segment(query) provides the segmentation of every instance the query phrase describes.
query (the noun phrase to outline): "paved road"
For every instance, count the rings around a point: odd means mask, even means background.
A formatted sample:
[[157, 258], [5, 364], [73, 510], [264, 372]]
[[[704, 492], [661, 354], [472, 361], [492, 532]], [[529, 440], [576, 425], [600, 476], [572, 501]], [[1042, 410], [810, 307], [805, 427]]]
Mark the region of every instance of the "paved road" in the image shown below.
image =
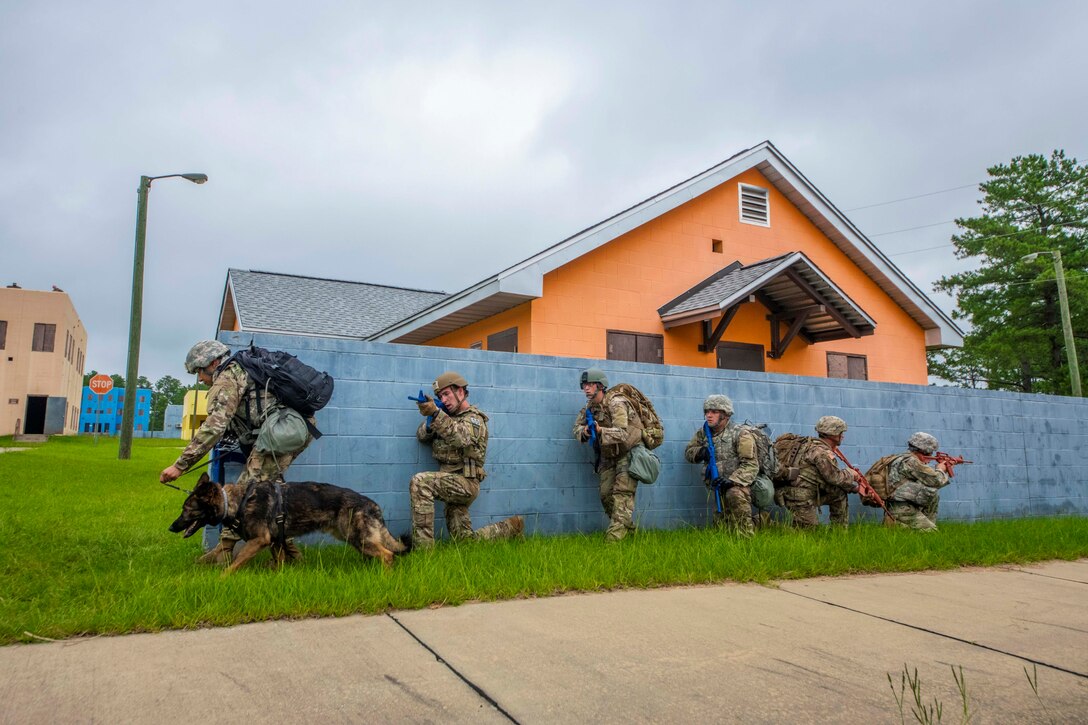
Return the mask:
[[[1031, 566], [793, 581], [770, 586], [732, 584], [570, 596], [397, 613], [393, 615], [253, 624], [229, 628], [0, 647], [0, 723], [153, 722], [486, 722], [899, 722], [899, 714], [886, 676], [891, 673], [897, 685], [904, 663], [918, 670], [927, 702], [935, 696], [945, 703], [945, 721], [958, 721], [959, 698], [949, 666], [963, 666], [976, 722], [1086, 722], [1088, 711], [1088, 560]], [[1040, 698], [1034, 695], [1023, 672], [1037, 667]]]

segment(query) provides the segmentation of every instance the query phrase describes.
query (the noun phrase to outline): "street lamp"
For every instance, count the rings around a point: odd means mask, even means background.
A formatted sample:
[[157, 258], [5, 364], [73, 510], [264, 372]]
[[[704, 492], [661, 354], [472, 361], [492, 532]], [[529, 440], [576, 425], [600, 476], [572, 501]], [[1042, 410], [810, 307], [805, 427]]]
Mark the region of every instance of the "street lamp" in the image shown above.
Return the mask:
[[1059, 301], [1068, 363], [1070, 371], [1072, 394], [1077, 397], [1082, 397], [1080, 373], [1075, 347], [1062, 262], [1060, 250], [1046, 250], [1029, 254], [1022, 257], [1022, 261], [1028, 262], [1033, 261], [1041, 255], [1047, 254], [1052, 255], [1059, 296]]
[[123, 460], [130, 460], [134, 424], [139, 352], [141, 331], [144, 252], [146, 235], [147, 201], [151, 184], [154, 180], [167, 178], [180, 177], [197, 184], [204, 184], [208, 179], [207, 175], [202, 173], [184, 173], [150, 177], [141, 175], [138, 193], [137, 222], [136, 231], [128, 354], [126, 374], [126, 388], [120, 437], [118, 459]]

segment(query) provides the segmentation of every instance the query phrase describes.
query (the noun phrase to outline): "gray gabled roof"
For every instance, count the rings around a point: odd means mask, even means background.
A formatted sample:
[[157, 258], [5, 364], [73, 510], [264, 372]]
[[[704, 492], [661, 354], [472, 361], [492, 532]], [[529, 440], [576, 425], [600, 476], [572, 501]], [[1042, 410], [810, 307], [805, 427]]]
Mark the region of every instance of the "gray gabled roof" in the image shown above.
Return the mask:
[[364, 338], [447, 297], [447, 293], [356, 282], [344, 281], [249, 270], [229, 269], [220, 318], [220, 329], [231, 329], [236, 318], [239, 330], [337, 337]]
[[804, 311], [806, 315], [803, 329], [813, 341], [822, 341], [850, 336], [853, 330], [862, 335], [872, 334], [876, 323], [801, 252], [792, 252], [743, 266], [736, 261], [657, 309], [665, 328], [716, 317], [736, 304], [744, 302], [754, 294], [775, 313], [791, 315]]
[[931, 300], [839, 210], [787, 160], [769, 140], [747, 149], [697, 175], [663, 191], [508, 268], [376, 332], [369, 339], [386, 342], [421, 343], [543, 295], [543, 275], [674, 209], [749, 169], [756, 169], [820, 229], [853, 263], [859, 267], [924, 330], [927, 349], [962, 345], [963, 333], [953, 320]]

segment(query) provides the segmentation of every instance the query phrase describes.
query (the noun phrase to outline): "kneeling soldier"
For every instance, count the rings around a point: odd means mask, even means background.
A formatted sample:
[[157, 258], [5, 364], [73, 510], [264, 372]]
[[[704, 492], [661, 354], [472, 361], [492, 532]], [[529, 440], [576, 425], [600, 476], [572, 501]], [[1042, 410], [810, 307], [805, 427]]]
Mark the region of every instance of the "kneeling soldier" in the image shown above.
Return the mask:
[[468, 508], [479, 494], [481, 483], [487, 475], [483, 467], [488, 441], [487, 415], [468, 402], [468, 383], [458, 372], [448, 371], [439, 376], [433, 383], [433, 391], [445, 407], [441, 410], [429, 397], [417, 404], [421, 414], [429, 418], [417, 428], [417, 440], [431, 445], [433, 457], [441, 464], [439, 472], [423, 472], [413, 475], [410, 484], [413, 547], [430, 548], [434, 543], [434, 503], [436, 499], [444, 502], [447, 527], [452, 539], [475, 538], [482, 539], [509, 538], [523, 534], [525, 520], [520, 516], [514, 516], [473, 531]]
[[[715, 481], [707, 477], [707, 485], [717, 487], [724, 495], [724, 512], [720, 515], [743, 536], [751, 536], [753, 532], [751, 485], [759, 472], [756, 444], [753, 434], [730, 422], [734, 411], [732, 401], [725, 395], [715, 394], [708, 397], [704, 403], [704, 418], [710, 429], [717, 467], [718, 477]], [[710, 463], [710, 452], [705, 430], [699, 429], [686, 447], [685, 458], [690, 463]], [[716, 511], [716, 524], [719, 516]]]
[[849, 469], [839, 469], [834, 451], [842, 442], [847, 426], [844, 420], [835, 416], [822, 416], [814, 426], [819, 437], [809, 439], [799, 461], [800, 470], [796, 483], [781, 490], [787, 510], [791, 512], [794, 526], [798, 528], [812, 528], [818, 526], [819, 506], [826, 504], [829, 510], [830, 522], [845, 527], [848, 523], [848, 503], [847, 494], [858, 491], [858, 475]]
[[887, 478], [888, 488], [891, 493], [887, 506], [890, 514], [900, 526], [923, 531], [935, 531], [939, 502], [939, 489], [947, 485], [950, 480], [947, 463], [939, 462], [935, 469], [926, 464], [925, 458], [931, 457], [938, 448], [938, 441], [933, 435], [923, 432], [917, 432], [908, 439], [908, 451], [901, 454], [888, 463]]

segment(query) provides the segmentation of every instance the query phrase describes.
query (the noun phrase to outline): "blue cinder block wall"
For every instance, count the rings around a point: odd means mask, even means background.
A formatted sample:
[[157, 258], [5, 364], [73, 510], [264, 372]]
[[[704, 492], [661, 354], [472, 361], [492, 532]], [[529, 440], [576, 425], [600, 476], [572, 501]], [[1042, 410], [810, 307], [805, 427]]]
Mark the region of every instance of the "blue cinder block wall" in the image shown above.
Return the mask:
[[[666, 426], [666, 441], [657, 451], [663, 462], [661, 478], [654, 485], [638, 487], [637, 517], [642, 527], [665, 528], [705, 524], [712, 508], [697, 467], [683, 461], [684, 446], [702, 422], [702, 400], [712, 392], [722, 392], [734, 399], [735, 419], [769, 423], [775, 436], [785, 432], [812, 434], [815, 421], [823, 414], [841, 415], [850, 425], [841, 450], [863, 471], [881, 455], [906, 449], [906, 438], [917, 429], [934, 433], [945, 451], [976, 462], [957, 468], [954, 483], [942, 491], [941, 518], [970, 521], [1031, 516], [1088, 514], [1088, 399], [801, 377], [734, 371], [365, 342], [301, 336], [221, 333], [220, 339], [236, 350], [249, 344], [288, 351], [337, 379], [333, 401], [316, 416], [323, 433], [288, 471], [287, 480], [315, 480], [346, 486], [368, 495], [382, 506], [389, 529], [397, 535], [410, 527], [408, 483], [413, 473], [437, 468], [428, 448], [415, 441], [414, 432], [422, 418], [409, 399], [447, 369], [456, 369], [469, 380], [470, 400], [490, 416], [490, 441], [486, 468], [489, 474], [471, 511], [475, 527], [517, 513], [525, 515], [530, 532], [602, 531], [607, 523], [599, 502], [589, 446], [577, 443], [569, 433], [584, 399], [578, 385], [580, 371], [593, 363], [605, 369], [611, 382], [632, 382], [652, 399]], [[861, 507], [851, 496], [852, 515], [875, 519], [878, 511]], [[238, 474], [228, 469], [228, 481]]]

